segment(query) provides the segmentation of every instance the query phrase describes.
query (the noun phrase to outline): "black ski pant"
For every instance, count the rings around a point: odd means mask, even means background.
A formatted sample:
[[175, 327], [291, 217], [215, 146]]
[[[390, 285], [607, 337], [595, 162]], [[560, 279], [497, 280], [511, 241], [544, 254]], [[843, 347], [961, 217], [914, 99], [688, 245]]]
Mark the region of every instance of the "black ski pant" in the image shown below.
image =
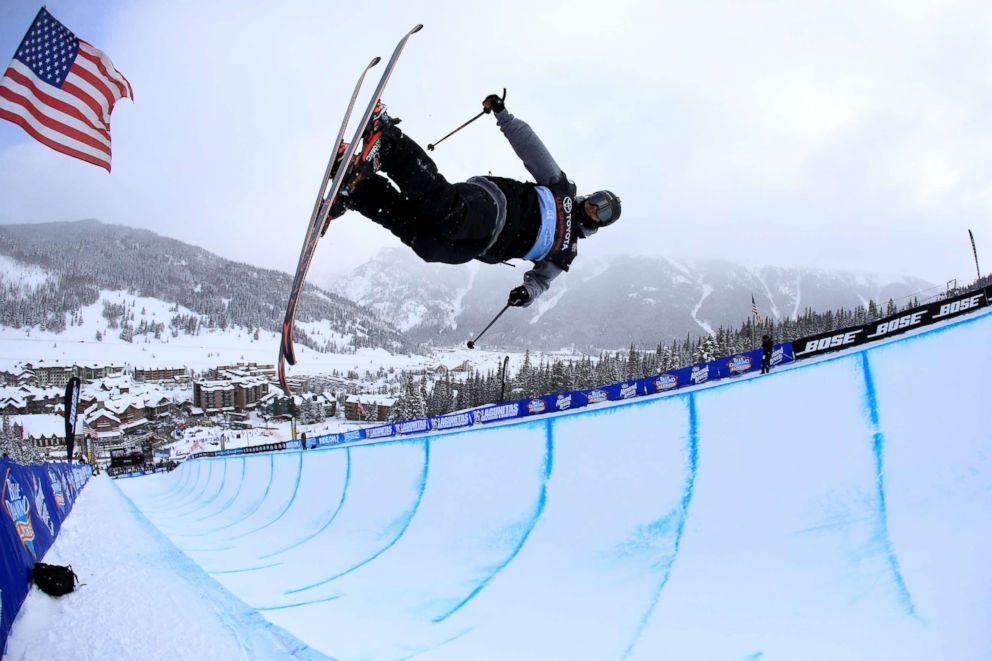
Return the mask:
[[381, 171], [389, 176], [392, 182], [378, 174], [364, 180], [355, 186], [348, 206], [386, 228], [408, 245], [425, 261], [457, 264], [467, 262], [481, 254], [490, 243], [497, 220], [497, 206], [491, 196], [481, 187], [470, 183], [450, 183], [439, 172], [435, 163], [420, 146], [395, 126], [384, 127], [380, 141]]

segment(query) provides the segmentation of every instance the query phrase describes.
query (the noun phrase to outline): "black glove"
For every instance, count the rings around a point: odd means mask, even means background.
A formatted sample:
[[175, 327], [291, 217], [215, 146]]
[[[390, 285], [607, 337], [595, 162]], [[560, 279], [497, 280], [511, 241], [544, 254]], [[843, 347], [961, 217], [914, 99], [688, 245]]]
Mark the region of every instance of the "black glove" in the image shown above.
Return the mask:
[[508, 305], [516, 307], [526, 306], [531, 300], [531, 296], [525, 286], [521, 285], [511, 290], [508, 300]]
[[485, 113], [495, 112], [498, 113], [504, 111], [505, 107], [503, 99], [495, 94], [491, 94], [486, 97], [482, 103]]

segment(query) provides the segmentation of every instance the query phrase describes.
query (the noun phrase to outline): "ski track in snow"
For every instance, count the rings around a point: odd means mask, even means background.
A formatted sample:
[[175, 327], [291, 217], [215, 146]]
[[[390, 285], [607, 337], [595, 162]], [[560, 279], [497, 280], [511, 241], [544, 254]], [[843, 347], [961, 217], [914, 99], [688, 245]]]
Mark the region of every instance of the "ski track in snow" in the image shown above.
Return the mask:
[[691, 315], [694, 321], [711, 337], [716, 336], [710, 325], [704, 321], [701, 320], [696, 316], [703, 303], [714, 290], [712, 286], [699, 282], [700, 286], [703, 288], [703, 292], [702, 296], [693, 309]]
[[567, 282], [559, 282], [555, 292], [551, 293], [547, 293], [539, 298], [534, 311], [534, 315], [529, 322], [531, 324], [536, 324], [543, 315], [555, 307], [568, 290], [567, 286]]
[[777, 320], [781, 318], [780, 314], [771, 291], [767, 283], [759, 271], [753, 274], [755, 274], [762, 286], [769, 301], [770, 311], [773, 317]]
[[452, 316], [449, 322], [450, 327], [454, 330], [457, 330], [457, 320], [463, 310], [463, 300], [473, 288], [478, 272], [478, 266], [474, 264], [470, 270], [470, 274], [464, 288], [458, 290], [452, 304]]

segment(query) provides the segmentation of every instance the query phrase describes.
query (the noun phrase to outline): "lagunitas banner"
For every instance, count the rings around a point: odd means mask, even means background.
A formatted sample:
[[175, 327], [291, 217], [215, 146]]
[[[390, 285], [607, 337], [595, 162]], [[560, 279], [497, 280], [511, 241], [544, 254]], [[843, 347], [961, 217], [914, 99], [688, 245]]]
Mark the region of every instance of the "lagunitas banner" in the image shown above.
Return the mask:
[[54, 541], [78, 494], [90, 476], [89, 466], [73, 466], [63, 463], [48, 463], [39, 465], [21, 466], [5, 458], [0, 460], [0, 651], [5, 648], [6, 640], [15, 617], [29, 590], [31, 570], [34, 563], [42, 559]]
[[80, 387], [80, 382], [79, 378], [74, 376], [69, 379], [66, 387], [64, 403], [65, 427], [65, 435], [67, 455], [67, 461], [71, 464], [74, 445], [78, 403]]

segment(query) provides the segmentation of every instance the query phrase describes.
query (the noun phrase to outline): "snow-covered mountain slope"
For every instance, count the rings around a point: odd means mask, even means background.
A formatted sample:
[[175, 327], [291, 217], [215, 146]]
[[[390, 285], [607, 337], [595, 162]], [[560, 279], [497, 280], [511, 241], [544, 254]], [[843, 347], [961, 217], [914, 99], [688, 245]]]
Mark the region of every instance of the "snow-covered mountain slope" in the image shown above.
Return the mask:
[[[290, 275], [223, 259], [207, 251], [145, 231], [91, 221], [0, 226], [0, 332], [7, 340], [37, 338], [45, 330], [57, 341], [93, 341], [119, 339], [129, 343], [167, 344], [185, 337], [230, 336], [244, 350], [279, 331], [291, 285]], [[373, 312], [338, 295], [308, 285], [299, 303], [297, 344], [320, 352], [350, 353], [359, 348], [379, 349], [406, 354], [416, 349], [397, 329], [377, 317]], [[268, 344], [266, 363], [274, 360], [277, 344]]]
[[[871, 299], [883, 306], [892, 298], [898, 306], [907, 303], [912, 295], [930, 290], [932, 284], [917, 278], [831, 272], [803, 268], [751, 267], [719, 260], [682, 260], [624, 256], [610, 260], [578, 259], [569, 273], [558, 278], [548, 292], [530, 308], [510, 310], [486, 335], [490, 345], [551, 350], [562, 347], [616, 349], [634, 342], [642, 346], [710, 333], [720, 327], [735, 328], [750, 316], [752, 294], [763, 316], [778, 320], [796, 316], [808, 308], [823, 311], [867, 305]], [[529, 262], [515, 262], [516, 266], [470, 264], [459, 266], [425, 264], [406, 249], [389, 249], [343, 278], [324, 285], [358, 303], [364, 305], [406, 332], [411, 341], [441, 344], [461, 344], [483, 328], [505, 303], [508, 291], [520, 283]]]

